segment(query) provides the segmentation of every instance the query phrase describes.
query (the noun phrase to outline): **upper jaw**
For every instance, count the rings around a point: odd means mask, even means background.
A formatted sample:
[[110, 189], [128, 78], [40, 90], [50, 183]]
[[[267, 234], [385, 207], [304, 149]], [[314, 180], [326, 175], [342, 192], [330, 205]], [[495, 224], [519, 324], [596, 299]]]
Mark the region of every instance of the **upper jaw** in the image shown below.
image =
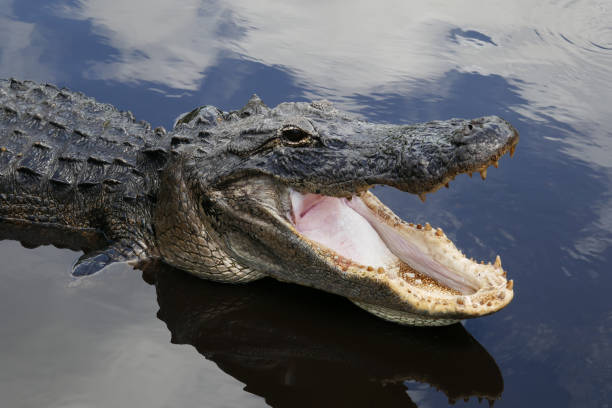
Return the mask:
[[[346, 130], [347, 134], [341, 137], [346, 143], [337, 149], [326, 149], [295, 153], [296, 162], [285, 157], [277, 161], [287, 160], [302, 171], [298, 173], [280, 174], [279, 179], [303, 192], [317, 192], [328, 196], [347, 197], [366, 190], [375, 185], [388, 185], [406, 192], [420, 195], [433, 192], [446, 185], [461, 173], [480, 172], [485, 179], [488, 166], [497, 166], [501, 157], [508, 152], [513, 153], [519, 138], [516, 129], [499, 117], [492, 116], [472, 120], [454, 119], [410, 125], [385, 125], [366, 123]], [[350, 130], [358, 132], [350, 138]]]

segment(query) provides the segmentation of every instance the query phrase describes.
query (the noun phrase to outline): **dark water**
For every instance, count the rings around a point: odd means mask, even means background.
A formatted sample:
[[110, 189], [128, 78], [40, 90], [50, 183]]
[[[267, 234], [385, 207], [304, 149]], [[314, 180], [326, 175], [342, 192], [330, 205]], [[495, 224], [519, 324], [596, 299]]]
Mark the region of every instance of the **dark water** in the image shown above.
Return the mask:
[[497, 406], [609, 407], [612, 400], [612, 128], [612, 9], [608, 1], [531, 1], [417, 2], [270, 2], [225, 1], [117, 0], [46, 1], [0, 0], [0, 76], [46, 81], [91, 95], [152, 123], [170, 128], [175, 116], [198, 105], [213, 104], [226, 110], [239, 108], [255, 92], [270, 106], [286, 100], [326, 98], [371, 120], [401, 123], [496, 114], [515, 124], [522, 137], [514, 159], [503, 158], [498, 169], [490, 169], [486, 182], [461, 176], [448, 189], [429, 196], [425, 205], [411, 195], [380, 187], [376, 194], [405, 219], [441, 226], [470, 257], [492, 260], [498, 252], [515, 283], [515, 299], [507, 309], [491, 316], [440, 329], [403, 328], [374, 319], [342, 299], [315, 291], [269, 281], [236, 287], [199, 281], [162, 265], [149, 265], [143, 272], [119, 264], [90, 279], [73, 281], [68, 273], [79, 252], [40, 245], [36, 231], [15, 232], [1, 225], [0, 238], [21, 238], [0, 241], [0, 403], [3, 407], [338, 406], [460, 406], [486, 406], [489, 399]]

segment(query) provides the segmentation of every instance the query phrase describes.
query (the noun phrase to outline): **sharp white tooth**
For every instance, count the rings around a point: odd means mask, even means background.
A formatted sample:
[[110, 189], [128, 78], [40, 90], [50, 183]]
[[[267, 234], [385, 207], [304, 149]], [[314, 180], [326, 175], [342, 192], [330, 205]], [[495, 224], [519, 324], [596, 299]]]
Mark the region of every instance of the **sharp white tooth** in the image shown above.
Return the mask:
[[502, 264], [501, 266], [501, 260], [499, 255], [497, 255], [495, 260], [494, 265], [497, 268], [501, 268]]

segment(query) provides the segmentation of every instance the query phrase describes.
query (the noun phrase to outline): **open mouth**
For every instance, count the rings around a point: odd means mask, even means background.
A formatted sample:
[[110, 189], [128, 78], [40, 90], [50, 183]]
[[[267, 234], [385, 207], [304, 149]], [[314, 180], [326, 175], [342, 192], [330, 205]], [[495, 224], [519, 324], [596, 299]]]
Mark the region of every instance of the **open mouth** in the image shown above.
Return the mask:
[[[422, 198], [449, 184], [458, 174], [478, 172], [484, 180], [489, 166], [498, 167], [499, 161], [507, 152], [512, 156], [519, 139], [518, 133], [506, 120], [492, 116], [469, 120], [435, 121], [409, 127], [386, 125], [356, 126], [355, 143], [344, 145], [332, 136], [320, 137], [330, 146], [284, 146], [249, 164], [248, 171], [231, 172], [219, 182], [221, 200], [240, 224], [225, 239], [236, 258], [254, 270], [265, 270], [267, 275], [282, 281], [309, 286], [345, 297], [378, 317], [402, 324], [431, 326], [450, 324], [463, 319], [491, 314], [505, 307], [513, 299], [513, 282], [507, 280], [499, 256], [492, 262], [478, 262], [465, 256], [440, 229], [428, 225], [417, 225], [400, 219], [369, 190], [373, 185], [387, 185]], [[243, 224], [255, 224], [257, 234], [241, 231]], [[245, 199], [249, 204], [248, 212], [241, 208]], [[261, 164], [270, 162], [272, 171]], [[247, 235], [248, 246], [244, 245], [243, 235]]]
[[410, 305], [410, 312], [394, 310], [353, 300], [357, 304], [380, 317], [400, 323], [419, 324], [419, 320], [415, 316], [433, 316], [423, 324], [448, 324], [466, 318], [493, 313], [508, 304], [513, 296], [512, 281], [507, 281], [499, 256], [493, 263], [479, 263], [466, 257], [446, 236], [442, 230], [433, 228], [429, 224], [417, 225], [401, 220], [369, 191], [363, 192], [350, 198], [342, 198], [290, 191], [291, 211], [287, 216], [297, 233], [327, 261], [341, 273], [359, 275], [383, 282]]

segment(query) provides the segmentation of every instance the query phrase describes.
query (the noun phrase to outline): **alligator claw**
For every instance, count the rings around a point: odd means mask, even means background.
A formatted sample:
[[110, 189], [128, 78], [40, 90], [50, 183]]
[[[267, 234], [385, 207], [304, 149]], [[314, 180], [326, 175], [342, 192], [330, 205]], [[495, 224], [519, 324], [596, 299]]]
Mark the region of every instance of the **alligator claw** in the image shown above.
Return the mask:
[[116, 248], [110, 247], [103, 250], [87, 253], [82, 255], [73, 266], [72, 271], [72, 275], [75, 277], [89, 276], [98, 273], [111, 264], [119, 262], [126, 262], [132, 260], [129, 259]]

